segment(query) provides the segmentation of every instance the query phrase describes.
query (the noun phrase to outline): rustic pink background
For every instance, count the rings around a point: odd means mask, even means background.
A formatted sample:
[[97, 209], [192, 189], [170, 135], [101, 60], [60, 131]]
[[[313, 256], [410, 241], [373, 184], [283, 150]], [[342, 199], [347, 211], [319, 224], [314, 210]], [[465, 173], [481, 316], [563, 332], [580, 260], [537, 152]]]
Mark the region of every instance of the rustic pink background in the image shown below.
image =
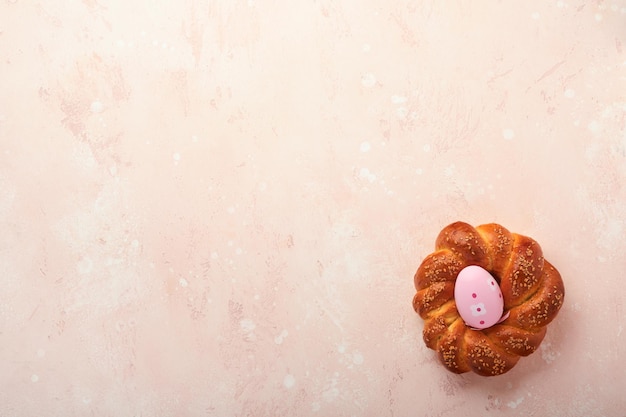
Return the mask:
[[[0, 416], [455, 416], [462, 415], [623, 416], [626, 411], [625, 333], [626, 209], [626, 1], [617, 1], [303, 1], [101, 1], [0, 0]], [[561, 270], [567, 289], [566, 302], [539, 351], [500, 378], [448, 374], [421, 341], [422, 322], [412, 310], [413, 274], [441, 228], [456, 219], [476, 224], [494, 221], [539, 240], [548, 259]]]

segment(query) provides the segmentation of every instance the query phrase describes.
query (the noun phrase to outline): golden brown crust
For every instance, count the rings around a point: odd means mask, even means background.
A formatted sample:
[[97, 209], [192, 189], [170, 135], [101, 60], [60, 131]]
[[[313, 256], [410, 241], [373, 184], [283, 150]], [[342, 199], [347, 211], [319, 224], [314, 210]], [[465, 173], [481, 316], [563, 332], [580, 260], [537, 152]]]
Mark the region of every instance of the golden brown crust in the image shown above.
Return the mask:
[[[426, 346], [437, 351], [440, 360], [451, 372], [460, 373], [472, 371], [478, 374], [488, 376], [503, 374], [512, 368], [522, 356], [527, 356], [536, 350], [545, 336], [547, 326], [557, 314], [564, 301], [564, 286], [560, 275], [556, 269], [543, 258], [543, 253], [538, 243], [531, 238], [510, 232], [499, 224], [485, 224], [475, 228], [466, 223], [456, 222], [444, 228], [437, 237], [435, 245], [436, 250], [425, 258], [414, 276], [414, 283], [417, 291], [413, 299], [413, 308], [425, 321], [423, 335]], [[454, 286], [458, 273], [468, 265], [478, 265], [490, 272], [499, 283], [503, 295], [505, 311], [510, 313], [508, 319], [485, 330], [476, 330], [468, 328], [459, 316], [454, 299]]]

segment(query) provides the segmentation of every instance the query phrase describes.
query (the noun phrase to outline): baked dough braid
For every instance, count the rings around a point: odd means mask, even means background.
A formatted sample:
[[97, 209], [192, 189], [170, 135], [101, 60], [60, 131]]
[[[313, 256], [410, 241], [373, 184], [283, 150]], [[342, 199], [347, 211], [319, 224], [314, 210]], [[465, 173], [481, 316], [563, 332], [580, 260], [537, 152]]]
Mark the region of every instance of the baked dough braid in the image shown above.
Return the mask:
[[[510, 232], [499, 224], [486, 224], [475, 228], [466, 223], [456, 222], [445, 227], [436, 239], [436, 250], [423, 260], [414, 277], [414, 281], [417, 292], [413, 299], [413, 308], [425, 320], [423, 335], [426, 346], [436, 351], [440, 360], [447, 369], [455, 373], [464, 373], [470, 371], [486, 376], [500, 375], [512, 369], [521, 356], [527, 356], [538, 348], [546, 333], [546, 327], [556, 316], [564, 301], [564, 286], [559, 272], [545, 259], [538, 243], [531, 238]], [[488, 271], [499, 283], [504, 301], [504, 311], [510, 313], [505, 321], [483, 330], [476, 330], [468, 327], [458, 313], [454, 299], [454, 289], [457, 276], [461, 270], [470, 265], [477, 265]]]

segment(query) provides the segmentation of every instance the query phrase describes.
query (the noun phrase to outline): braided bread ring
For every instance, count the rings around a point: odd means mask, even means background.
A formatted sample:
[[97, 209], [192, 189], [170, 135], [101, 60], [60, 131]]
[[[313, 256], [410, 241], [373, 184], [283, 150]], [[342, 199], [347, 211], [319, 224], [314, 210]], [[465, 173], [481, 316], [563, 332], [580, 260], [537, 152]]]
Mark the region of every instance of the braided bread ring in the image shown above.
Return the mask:
[[[445, 227], [436, 239], [435, 250], [424, 259], [413, 278], [417, 292], [413, 299], [413, 308], [424, 320], [423, 338], [427, 347], [436, 351], [440, 360], [448, 370], [457, 374], [471, 371], [484, 376], [500, 375], [513, 368], [521, 356], [528, 356], [538, 348], [546, 333], [546, 327], [556, 316], [564, 301], [564, 286], [559, 272], [545, 259], [538, 243], [531, 238], [510, 232], [499, 224], [486, 224], [475, 228], [466, 223], [456, 222]], [[454, 299], [454, 289], [457, 276], [462, 269], [470, 265], [477, 265], [488, 271], [499, 283], [504, 301], [504, 311], [511, 313], [504, 321], [484, 330], [473, 330], [465, 324], [458, 313]]]

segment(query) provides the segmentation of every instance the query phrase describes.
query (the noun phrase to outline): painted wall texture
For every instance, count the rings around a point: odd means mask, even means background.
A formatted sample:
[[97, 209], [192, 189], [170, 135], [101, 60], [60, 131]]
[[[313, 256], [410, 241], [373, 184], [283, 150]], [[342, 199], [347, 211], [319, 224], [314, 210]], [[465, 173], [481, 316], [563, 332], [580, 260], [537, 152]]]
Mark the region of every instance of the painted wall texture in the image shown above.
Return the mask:
[[[623, 416], [626, 409], [625, 341], [626, 199], [626, 1], [576, 0], [471, 2], [361, 0], [333, 1], [1, 0], [0, 5], [0, 416], [459, 416]], [[422, 321], [412, 309], [413, 275], [443, 226], [458, 219], [476, 224], [495, 222], [536, 239], [565, 280], [566, 302], [538, 352], [523, 360], [507, 375], [493, 378], [448, 373], [422, 341]]]

